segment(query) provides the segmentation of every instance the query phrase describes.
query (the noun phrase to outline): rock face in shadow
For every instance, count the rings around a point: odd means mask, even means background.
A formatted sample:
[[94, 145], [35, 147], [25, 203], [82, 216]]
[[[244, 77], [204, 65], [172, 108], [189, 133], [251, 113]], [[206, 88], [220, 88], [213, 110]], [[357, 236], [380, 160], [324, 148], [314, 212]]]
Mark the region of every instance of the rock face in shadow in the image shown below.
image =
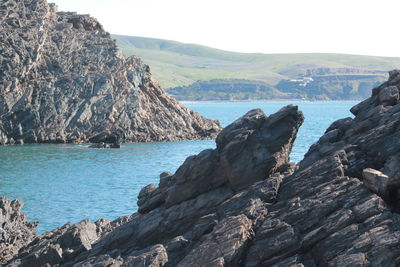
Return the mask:
[[107, 143], [161, 141], [213, 138], [221, 129], [217, 122], [209, 120], [179, 104], [176, 100], [166, 94], [152, 78], [148, 67], [138, 57], [125, 57], [119, 53], [115, 42], [97, 21], [92, 17], [69, 12], [57, 12], [55, 4], [49, 4], [44, 0], [30, 0], [24, 1], [10, 0], [0, 2], [0, 45], [1, 49], [0, 76], [0, 144], [59, 142], [103, 142]]
[[175, 174], [161, 173], [159, 186], [150, 185], [142, 189], [138, 197], [139, 212], [133, 215], [118, 227], [109, 227], [109, 231], [99, 231], [98, 223], [83, 221], [75, 225], [66, 225], [38, 237], [22, 249], [16, 257], [9, 262], [10, 266], [22, 266], [51, 264], [86, 266], [98, 265], [125, 266], [185, 266], [240, 265], [249, 245], [254, 237], [254, 228], [268, 213], [265, 203], [271, 203], [275, 201], [282, 178], [293, 172], [295, 166], [289, 162], [289, 154], [298, 130], [304, 119], [297, 107], [289, 105], [268, 117], [260, 109], [252, 110], [226, 128], [217, 138], [217, 148], [213, 150], [206, 150], [197, 155], [188, 158]]
[[26, 222], [26, 215], [21, 212], [22, 204], [20, 201], [16, 200], [10, 201], [2, 196], [0, 199], [0, 265], [3, 264], [12, 257], [12, 255], [16, 254], [20, 248], [26, 245], [32, 241], [36, 236], [36, 229], [38, 222]]
[[400, 85], [400, 71], [392, 71], [387, 82], [373, 89], [371, 97], [352, 108], [355, 118], [346, 118], [334, 122], [298, 165], [290, 164], [288, 156], [297, 132], [303, 120], [302, 114], [293, 106], [288, 106], [268, 117], [259, 110], [253, 110], [224, 129], [217, 138], [217, 149], [207, 150], [187, 159], [175, 174], [161, 173], [159, 186], [149, 185], [140, 192], [138, 199], [139, 212], [127, 218], [101, 228], [99, 223], [83, 222], [54, 230], [36, 238], [20, 250], [18, 254], [8, 262], [7, 266], [29, 266], [33, 263], [68, 266], [292, 266], [400, 266], [400, 177], [400, 105], [398, 92]]
[[[290, 164], [288, 157], [298, 128], [303, 120], [302, 114], [294, 106], [289, 106], [268, 117], [259, 110], [253, 110], [224, 129], [217, 138], [217, 148], [188, 158], [175, 174], [165, 172], [161, 174], [159, 186], [149, 185], [142, 190], [138, 198], [139, 212], [132, 215], [128, 221], [94, 239], [68, 235], [78, 247], [60, 245], [60, 256], [55, 262], [44, 249], [51, 245], [37, 245], [41, 242], [57, 243], [59, 239], [45, 239], [42, 235], [25, 247], [9, 262], [8, 266], [29, 266], [31, 254], [44, 262], [64, 266], [283, 266], [400, 266], [400, 260], [400, 167], [400, 104], [398, 94], [400, 83], [400, 71], [391, 71], [389, 81], [372, 90], [372, 96], [351, 109], [355, 117], [342, 119], [334, 122], [311, 148], [298, 165]], [[76, 252], [72, 256], [68, 252], [70, 247]]]

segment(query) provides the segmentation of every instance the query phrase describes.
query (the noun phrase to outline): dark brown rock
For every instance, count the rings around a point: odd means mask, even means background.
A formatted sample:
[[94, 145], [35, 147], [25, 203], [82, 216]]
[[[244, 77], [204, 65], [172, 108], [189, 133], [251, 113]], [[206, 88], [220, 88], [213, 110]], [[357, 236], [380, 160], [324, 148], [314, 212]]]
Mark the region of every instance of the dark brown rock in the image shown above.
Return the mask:
[[1, 58], [0, 69], [0, 144], [12, 144], [13, 140], [19, 143], [48, 143], [81, 142], [106, 143], [163, 141], [214, 138], [221, 128], [218, 123], [204, 118], [197, 113], [188, 109], [166, 94], [152, 77], [148, 66], [136, 57], [126, 57], [120, 54], [115, 42], [95, 19], [87, 15], [80, 15], [70, 12], [57, 12], [55, 4], [49, 4], [44, 0], [33, 0], [23, 1], [11, 0], [1, 2], [0, 35]]

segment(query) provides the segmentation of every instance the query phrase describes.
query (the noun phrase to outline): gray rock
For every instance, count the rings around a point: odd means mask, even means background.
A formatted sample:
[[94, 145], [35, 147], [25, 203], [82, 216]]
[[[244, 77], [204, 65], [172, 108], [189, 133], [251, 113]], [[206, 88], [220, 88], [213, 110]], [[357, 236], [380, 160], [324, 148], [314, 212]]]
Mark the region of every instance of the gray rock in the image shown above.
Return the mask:
[[[225, 128], [218, 136], [216, 140], [217, 146], [216, 150], [206, 150], [195, 156], [189, 157], [171, 178], [171, 182], [166, 194], [166, 205], [169, 206], [194, 197], [210, 189], [227, 184], [234, 189], [242, 188], [268, 177], [271, 173], [283, 171], [288, 168], [289, 155], [298, 130], [304, 119], [302, 113], [298, 111], [297, 107], [289, 105], [268, 118], [261, 110], [257, 109], [249, 112]], [[207, 177], [206, 181], [202, 177]]]
[[33, 240], [36, 236], [36, 228], [39, 222], [30, 222], [26, 221], [26, 215], [21, 212], [23, 205], [21, 201], [17, 200], [11, 201], [2, 196], [0, 199], [0, 265], [4, 264], [8, 260], [19, 251], [19, 249], [26, 245]]
[[385, 193], [387, 192], [387, 186], [389, 181], [389, 177], [381, 172], [373, 169], [371, 168], [367, 168], [362, 171], [363, 176], [363, 181], [366, 186], [375, 193], [383, 197], [385, 197]]
[[107, 145], [105, 143], [101, 142], [99, 143], [90, 145], [88, 148], [107, 148]]
[[149, 248], [139, 251], [134, 251], [129, 254], [124, 261], [122, 266], [131, 267], [157, 267], [164, 266], [168, 261], [168, 254], [163, 245], [158, 244]]
[[[101, 219], [95, 223], [84, 221], [74, 225], [68, 224], [37, 237], [22, 238], [17, 247], [23, 246], [15, 256], [16, 250], [6, 251], [3, 256], [9, 266], [32, 266], [51, 265], [74, 266], [317, 266], [400, 266], [400, 174], [399, 167], [400, 157], [400, 106], [394, 93], [400, 81], [399, 71], [390, 72], [389, 81], [375, 88], [371, 97], [352, 108], [355, 119], [347, 118], [334, 122], [298, 165], [289, 164], [289, 155], [298, 129], [304, 118], [295, 106], [288, 106], [268, 117], [259, 110], [253, 110], [224, 129], [217, 138], [217, 148], [206, 150], [187, 159], [175, 174], [163, 173], [160, 177], [159, 188], [152, 184], [141, 191], [138, 200], [139, 212], [113, 222]], [[68, 13], [53, 13], [52, 7], [38, 3], [36, 12], [61, 17], [54, 28], [58, 31], [95, 32], [102, 34], [101, 28], [93, 19]], [[97, 141], [114, 141], [127, 131], [102, 132], [95, 136]], [[107, 79], [93, 88], [100, 99], [113, 86]], [[14, 17], [2, 21], [10, 27], [21, 27], [25, 21]], [[131, 80], [132, 87], [142, 83], [140, 67]], [[6, 1], [6, 7], [18, 10], [15, 5], [24, 6], [26, 2]], [[64, 140], [67, 132], [52, 135], [51, 140]], [[18, 124], [14, 128], [17, 133], [24, 133], [25, 126]], [[145, 94], [150, 87], [141, 86], [138, 95]], [[83, 116], [90, 117], [94, 112], [84, 109]], [[22, 78], [6, 86], [6, 90], [11, 90], [13, 83], [18, 84]], [[148, 97], [148, 105], [159, 100]], [[17, 104], [25, 106], [24, 98]], [[31, 114], [22, 112], [16, 117]], [[7, 243], [3, 241], [0, 246], [6, 247]]]
[[[186, 266], [217, 266], [221, 263], [223, 264], [219, 266], [239, 266], [241, 264], [242, 254], [246, 245], [253, 237], [252, 227], [252, 223], [245, 215], [241, 215], [234, 217], [228, 217], [216, 225], [212, 233], [205, 237], [203, 242], [193, 249], [177, 266], [183, 267]], [[216, 261], [219, 264], [215, 265]]]
[[382, 89], [379, 93], [379, 101], [384, 104], [391, 105], [393, 105], [397, 103], [399, 99], [399, 91], [397, 87], [395, 86], [389, 86], [387, 87]]
[[[83, 252], [90, 250], [92, 246], [101, 236], [105, 235], [120, 225], [128, 222], [130, 218], [128, 217], [122, 217], [114, 221], [110, 221], [102, 219], [94, 223], [87, 220], [84, 220], [76, 224], [72, 224], [68, 223], [60, 227], [36, 237], [31, 243], [26, 243], [25, 246], [20, 249], [18, 258], [8, 263], [9, 266], [42, 266], [47, 264], [51, 265], [62, 264], [62, 263], [73, 259]], [[90, 266], [96, 262], [91, 260], [86, 262], [82, 262], [82, 266]]]
[[104, 143], [166, 141], [213, 138], [221, 130], [218, 123], [204, 118], [199, 114], [184, 107], [166, 93], [152, 77], [148, 66], [136, 57], [125, 57], [118, 51], [116, 43], [102, 27], [97, 20], [87, 15], [78, 15], [72, 12], [57, 12], [55, 5], [49, 4], [44, 0], [29, 0], [25, 1], [12, 0], [0, 2], [0, 9], [3, 15], [0, 19], [1, 74], [0, 79], [0, 143], [12, 144], [14, 139], [19, 143], [50, 143], [80, 142]]

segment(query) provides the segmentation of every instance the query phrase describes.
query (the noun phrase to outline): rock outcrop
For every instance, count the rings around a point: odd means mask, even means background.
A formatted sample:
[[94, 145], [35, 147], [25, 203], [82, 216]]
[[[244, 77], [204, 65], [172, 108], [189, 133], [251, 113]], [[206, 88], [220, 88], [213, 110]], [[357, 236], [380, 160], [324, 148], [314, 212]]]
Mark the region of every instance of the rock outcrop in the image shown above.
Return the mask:
[[45, 239], [47, 233], [26, 246], [9, 262], [8, 266], [29, 266], [32, 255], [42, 263], [59, 264], [65, 266], [312, 266], [400, 266], [400, 260], [400, 143], [400, 102], [399, 97], [400, 71], [392, 71], [388, 81], [373, 90], [371, 97], [352, 108], [355, 118], [346, 118], [334, 122], [298, 165], [290, 164], [288, 157], [297, 131], [304, 118], [295, 106], [289, 106], [268, 117], [259, 110], [253, 110], [223, 130], [217, 138], [217, 148], [188, 158], [175, 174], [161, 173], [159, 186], [150, 185], [141, 190], [138, 201], [139, 212], [134, 214], [124, 223], [103, 234], [91, 235], [89, 229], [79, 235], [66, 235], [70, 245], [59, 245], [56, 259], [44, 249], [53, 247], [42, 243], [61, 244], [58, 239]]
[[3, 197], [0, 200], [0, 265], [5, 263], [6, 261], [10, 259], [12, 255], [16, 254], [20, 248], [29, 243], [36, 237], [36, 229], [38, 222], [26, 222], [26, 215], [21, 212], [22, 204], [20, 201], [16, 200], [10, 201]]
[[30, 0], [24, 1], [10, 0], [0, 2], [0, 52], [0, 144], [59, 142], [103, 142], [107, 143], [130, 142], [163, 141], [212, 138], [219, 132], [220, 128], [217, 122], [205, 119], [201, 115], [186, 108], [164, 92], [152, 78], [148, 67], [138, 57], [126, 57], [120, 54], [115, 42], [95, 19], [87, 15], [79, 15], [69, 12], [57, 12], [55, 4], [49, 4], [44, 0]]
[[259, 110], [253, 110], [224, 129], [216, 139], [217, 147], [213, 150], [206, 150], [187, 159], [175, 174], [161, 173], [159, 186], [149, 185], [140, 192], [138, 199], [139, 212], [127, 218], [121, 218], [114, 222], [99, 221], [95, 223], [84, 221], [75, 225], [67, 225], [37, 237], [31, 242], [27, 239], [24, 247], [8, 262], [8, 266], [56, 265], [67, 266], [349, 266], [400, 266], [400, 101], [399, 97], [400, 71], [391, 71], [388, 81], [372, 90], [372, 96], [350, 110], [356, 116], [335, 121], [312, 147], [298, 165], [289, 163], [289, 154], [298, 130], [304, 118], [295, 106], [288, 106], [268, 117]]
[[[97, 223], [84, 221], [75, 225], [67, 225], [40, 236], [24, 247], [14, 259], [9, 262], [10, 266], [22, 266], [51, 264], [86, 266], [98, 265], [127, 266], [188, 266], [237, 265], [243, 263], [243, 257], [255, 235], [254, 228], [268, 212], [264, 203], [273, 203], [278, 193], [279, 185], [283, 177], [293, 172], [296, 167], [289, 162], [289, 154], [298, 130], [304, 119], [297, 107], [290, 105], [268, 117], [260, 110], [252, 110], [226, 128], [217, 138], [217, 148], [213, 150], [206, 150], [197, 155], [188, 158], [175, 174], [161, 173], [159, 186], [149, 185], [141, 191], [138, 198], [139, 213], [133, 214], [128, 221], [111, 231], [98, 231]], [[212, 247], [213, 253], [208, 253]]]

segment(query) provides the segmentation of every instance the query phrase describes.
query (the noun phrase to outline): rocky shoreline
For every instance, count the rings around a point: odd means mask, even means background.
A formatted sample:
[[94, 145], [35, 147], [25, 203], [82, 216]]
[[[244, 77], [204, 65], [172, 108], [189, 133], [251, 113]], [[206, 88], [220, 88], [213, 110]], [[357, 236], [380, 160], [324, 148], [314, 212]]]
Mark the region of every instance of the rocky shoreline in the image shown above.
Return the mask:
[[118, 50], [116, 43], [97, 20], [87, 15], [81, 15], [71, 12], [57, 12], [57, 7], [42, 0], [30, 0], [26, 1], [10, 0], [0, 2], [0, 49], [1, 53], [0, 70], [0, 144], [47, 143], [97, 143], [170, 141], [214, 138], [221, 129], [218, 122], [206, 119], [199, 114], [185, 107], [167, 94], [152, 77], [149, 67], [136, 56], [125, 57]]
[[[388, 81], [372, 90], [372, 96], [350, 109], [356, 117], [340, 119], [332, 124], [318, 142], [313, 145], [299, 164], [290, 163], [289, 156], [296, 134], [304, 118], [296, 106], [287, 106], [269, 117], [260, 110], [252, 110], [224, 129], [216, 139], [217, 147], [187, 158], [175, 174], [161, 173], [159, 185], [149, 185], [140, 192], [138, 200], [139, 212], [112, 222], [103, 219], [93, 223], [86, 220], [74, 225], [68, 224], [39, 236], [34, 233], [35, 224], [28, 225], [27, 235], [16, 243], [9, 242], [15, 238], [2, 239], [2, 246], [15, 247], [2, 259], [6, 266], [41, 266], [45, 265], [74, 266], [398, 266], [400, 262], [400, 194], [400, 144], [400, 103], [399, 99], [400, 71], [392, 71]], [[10, 209], [8, 200], [3, 200], [2, 212], [7, 228], [2, 230], [3, 236], [22, 236], [20, 229], [26, 229], [25, 219], [11, 220], [6, 214], [19, 212], [19, 204]]]

